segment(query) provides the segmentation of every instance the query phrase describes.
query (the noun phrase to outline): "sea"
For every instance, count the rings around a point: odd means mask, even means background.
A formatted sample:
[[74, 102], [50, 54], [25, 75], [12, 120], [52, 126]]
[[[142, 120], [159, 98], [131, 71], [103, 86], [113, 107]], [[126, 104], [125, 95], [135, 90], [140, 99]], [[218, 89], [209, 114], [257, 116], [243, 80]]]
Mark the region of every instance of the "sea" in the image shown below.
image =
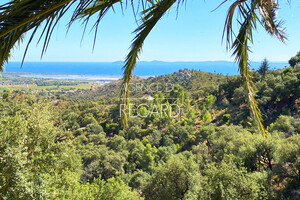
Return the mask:
[[[40, 74], [37, 76], [46, 76], [45, 73], [49, 78], [49, 74], [56, 74], [57, 77], [60, 73], [60, 78], [64, 78], [63, 74], [83, 75], [88, 77], [92, 77], [96, 75], [102, 75], [109, 78], [121, 77], [123, 73], [123, 66], [124, 64], [121, 60], [116, 62], [26, 62], [21, 65], [21, 62], [9, 62], [5, 67], [4, 72], [19, 72], [35, 74]], [[180, 62], [146, 61], [138, 62], [134, 70], [133, 74], [137, 76], [141, 76], [145, 77], [152, 76], [164, 75], [172, 73], [177, 72], [181, 69], [198, 70], [206, 72], [217, 73], [225, 75], [236, 75], [240, 72], [238, 70], [238, 66], [235, 62], [225, 61], [214, 61], [192, 62]], [[285, 62], [270, 62], [270, 68], [273, 69], [283, 68], [289, 64]], [[258, 69], [261, 64], [260, 62], [250, 62], [250, 69]]]

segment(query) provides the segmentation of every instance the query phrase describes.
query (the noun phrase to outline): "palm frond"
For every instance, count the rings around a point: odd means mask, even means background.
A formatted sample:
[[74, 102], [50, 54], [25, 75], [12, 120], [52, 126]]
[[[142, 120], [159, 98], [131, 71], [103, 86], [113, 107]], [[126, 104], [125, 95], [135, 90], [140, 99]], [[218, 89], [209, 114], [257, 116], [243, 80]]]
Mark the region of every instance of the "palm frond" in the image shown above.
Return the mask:
[[[233, 28], [232, 30], [233, 24], [233, 20], [235, 12], [236, 9], [247, 0], [236, 0], [230, 7], [228, 11], [227, 18], [226, 16], [225, 24], [223, 32], [222, 40], [224, 39], [225, 33], [226, 35], [226, 48], [229, 49], [231, 48], [231, 44], [233, 40]], [[219, 5], [225, 4], [224, 3], [229, 0], [226, 0]]]
[[[124, 103], [128, 108], [129, 102], [129, 83], [132, 78], [132, 74], [135, 66], [140, 54], [145, 40], [148, 35], [157, 23], [176, 1], [177, 0], [161, 0], [156, 3], [152, 2], [152, 6], [144, 10], [142, 19], [141, 20], [141, 24], [134, 32], [136, 35], [132, 43], [130, 51], [127, 56], [125, 62], [124, 68], [123, 85], [121, 93], [121, 100], [122, 98]], [[125, 113], [122, 113], [122, 120], [124, 128], [128, 127], [127, 117]]]
[[[105, 15], [110, 9], [113, 9], [113, 6], [119, 2], [122, 7], [122, 0], [102, 0], [94, 1], [88, 0], [92, 2], [87, 2], [88, 4], [83, 5], [79, 6], [74, 13], [72, 17], [70, 25], [78, 19], [83, 19], [83, 24], [85, 24], [84, 32], [83, 35], [84, 35], [87, 25], [90, 20], [90, 19], [94, 14], [98, 13], [98, 16], [96, 21], [93, 26], [93, 27], [95, 30], [95, 34], [94, 38], [93, 49], [94, 49], [96, 41], [96, 38], [98, 30], [99, 24], [102, 19]], [[86, 5], [89, 5], [87, 8]]]
[[[43, 47], [41, 53], [42, 57], [46, 51], [50, 41], [52, 33], [58, 22], [65, 14], [70, 9], [73, 4], [78, 3], [70, 20], [69, 26], [79, 19], [83, 19], [87, 23], [92, 15], [99, 13], [98, 19], [93, 27], [97, 28], [100, 21], [110, 8], [112, 8], [115, 3], [121, 2], [121, 0], [96, 0], [98, 1], [90, 0], [21, 0], [12, 0], [11, 2], [1, 5], [0, 6], [0, 41], [1, 45], [0, 50], [0, 70], [2, 70], [5, 63], [7, 63], [11, 51], [18, 41], [21, 41], [22, 35], [30, 30], [32, 30], [29, 40], [24, 53], [23, 62], [30, 44], [35, 36], [39, 28], [43, 27], [42, 33], [40, 34], [38, 42], [40, 42], [44, 37]], [[96, 30], [95, 36], [96, 39], [97, 31]]]
[[[47, 22], [42, 33], [46, 33], [44, 45], [42, 53], [44, 52], [50, 39], [51, 34], [57, 22], [60, 18], [65, 12], [76, 0], [55, 0], [23, 0], [21, 1], [17, 0], [13, 0], [8, 3], [4, 4], [0, 6], [0, 41], [1, 45], [0, 50], [0, 70], [3, 70], [3, 66], [8, 60], [10, 53], [12, 49], [18, 42], [22, 41], [21, 39], [24, 33], [28, 32], [29, 30], [34, 29], [34, 30], [29, 41], [29, 44], [35, 34], [38, 27], [45, 21]], [[29, 45], [28, 43], [24, 56], [25, 56]]]
[[[283, 22], [276, 19], [277, 15], [278, 5], [275, 0], [253, 0], [249, 1], [245, 0], [236, 0], [230, 7], [228, 13], [225, 23], [223, 34], [223, 39], [226, 34], [227, 49], [233, 49], [233, 55], [238, 63], [241, 76], [245, 87], [248, 92], [248, 100], [251, 113], [255, 121], [263, 135], [266, 136], [262, 118], [261, 113], [256, 102], [255, 97], [255, 87], [252, 80], [251, 73], [249, 69], [248, 57], [248, 53], [251, 52], [249, 48], [249, 42], [253, 44], [252, 34], [252, 30], [256, 29], [256, 21], [259, 21], [270, 35], [275, 35], [279, 40], [283, 42], [287, 39], [283, 28], [282, 27]], [[233, 21], [234, 15], [236, 10], [238, 10], [238, 14], [243, 21], [239, 23], [240, 27], [239, 32], [234, 41], [232, 39], [234, 34], [232, 29], [233, 25]], [[256, 13], [257, 9], [262, 19], [263, 20], [259, 20], [259, 19]]]
[[242, 78], [244, 87], [248, 92], [248, 104], [250, 108], [250, 112], [260, 131], [264, 136], [266, 136], [260, 109], [259, 108], [255, 99], [255, 94], [256, 90], [251, 76], [251, 72], [249, 69], [249, 53], [251, 51], [248, 44], [253, 42], [252, 33], [253, 30], [256, 29], [256, 21], [258, 20], [257, 16], [255, 12], [257, 5], [257, 1], [252, 1], [249, 6], [245, 1], [236, 0], [230, 8], [228, 14], [225, 25], [224, 33], [227, 29], [227, 42], [230, 43], [232, 36], [232, 20], [234, 13], [235, 9], [237, 8], [240, 15], [243, 20], [240, 24], [239, 32], [234, 41], [230, 46], [233, 50], [233, 56], [235, 56], [235, 59], [239, 66], [240, 73]]
[[278, 6], [277, 2], [274, 1], [276, 0], [268, 0], [260, 2], [258, 9], [260, 14], [262, 18], [261, 23], [264, 27], [267, 32], [271, 35], [275, 35], [280, 41], [285, 42], [287, 39], [284, 28], [283, 27], [282, 29], [283, 21], [279, 20], [278, 22], [277, 17], [277, 11], [279, 7]]

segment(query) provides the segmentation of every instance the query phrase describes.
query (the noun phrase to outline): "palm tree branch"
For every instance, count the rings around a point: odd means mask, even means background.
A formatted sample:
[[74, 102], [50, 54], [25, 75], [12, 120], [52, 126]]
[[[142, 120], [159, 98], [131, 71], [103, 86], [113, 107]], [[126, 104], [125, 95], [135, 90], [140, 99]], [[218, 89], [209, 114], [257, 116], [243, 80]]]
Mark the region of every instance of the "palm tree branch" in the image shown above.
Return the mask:
[[258, 2], [260, 3], [258, 8], [259, 12], [260, 16], [261, 14], [262, 19], [260, 22], [267, 32], [271, 35], [275, 35], [280, 41], [285, 42], [287, 39], [284, 29], [282, 27], [283, 23], [280, 19], [278, 22], [277, 17], [278, 3], [273, 0], [268, 0], [266, 1]]
[[56, 10], [64, 5], [69, 3], [74, 0], [65, 0], [56, 4], [55, 4], [49, 8], [40, 12], [39, 13], [28, 18], [13, 26], [2, 32], [0, 32], [0, 38], [1, 38], [13, 31], [24, 26], [25, 25], [35, 20], [52, 11]]
[[11, 51], [16, 44], [21, 41], [23, 34], [32, 29], [35, 29], [31, 34], [29, 41], [25, 50], [24, 56], [26, 55], [28, 47], [31, 42], [33, 37], [36, 33], [37, 28], [41, 26], [44, 21], [48, 21], [44, 27], [43, 35], [46, 29], [46, 36], [42, 53], [44, 52], [49, 42], [52, 31], [51, 27], [53, 28], [62, 15], [64, 14], [66, 9], [70, 8], [70, 4], [72, 4], [77, 0], [52, 1], [54, 0], [39, 0], [35, 1], [31, 0], [17, 1], [19, 0], [14, 0], [10, 2], [0, 6], [0, 42], [2, 45], [0, 48], [0, 70], [3, 70], [3, 66], [8, 60]]
[[233, 50], [233, 55], [235, 56], [235, 60], [238, 62], [240, 73], [242, 77], [244, 87], [248, 92], [248, 102], [250, 109], [251, 114], [259, 129], [263, 136], [266, 136], [264, 127], [262, 123], [261, 111], [260, 110], [255, 99], [255, 94], [256, 90], [254, 84], [252, 80], [251, 73], [249, 69], [249, 53], [250, 51], [249, 46], [249, 42], [253, 42], [252, 34], [252, 30], [256, 28], [256, 22], [258, 19], [255, 11], [257, 4], [252, 2], [250, 6], [246, 4], [242, 5], [238, 5], [241, 13], [244, 17], [244, 21], [242, 22], [237, 36], [231, 47]]
[[[136, 35], [133, 40], [130, 51], [127, 56], [125, 60], [123, 80], [123, 86], [121, 92], [121, 97], [125, 106], [129, 107], [129, 83], [131, 80], [133, 71], [142, 49], [145, 40], [151, 31], [157, 23], [170, 8], [177, 0], [161, 0], [147, 9], [144, 10], [143, 15], [144, 15], [141, 20], [141, 24], [134, 32]], [[123, 112], [122, 117], [121, 115], [124, 128], [128, 128], [127, 116]]]

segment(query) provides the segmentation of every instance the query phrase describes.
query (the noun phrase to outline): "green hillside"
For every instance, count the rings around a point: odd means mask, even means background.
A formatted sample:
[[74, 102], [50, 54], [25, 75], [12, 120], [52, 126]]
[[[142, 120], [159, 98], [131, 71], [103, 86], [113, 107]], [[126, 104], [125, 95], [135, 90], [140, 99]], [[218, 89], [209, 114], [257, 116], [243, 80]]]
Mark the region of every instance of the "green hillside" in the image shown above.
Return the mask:
[[1, 93], [0, 106], [1, 117], [0, 122], [0, 194], [2, 199], [158, 199], [178, 199], [299, 199], [300, 185], [300, 115], [299, 111], [300, 101], [300, 65], [283, 69], [252, 72], [257, 91], [257, 101], [262, 112], [265, 126], [267, 130], [267, 138], [263, 137], [258, 131], [250, 115], [245, 92], [239, 76], [227, 76], [197, 71], [182, 70], [172, 74], [144, 79], [135, 77], [131, 87], [130, 102], [135, 105], [129, 118], [129, 129], [123, 129], [120, 120], [120, 101], [119, 96], [121, 81], [112, 82], [94, 89], [46, 90], [42, 89], [18, 90], [9, 89]]

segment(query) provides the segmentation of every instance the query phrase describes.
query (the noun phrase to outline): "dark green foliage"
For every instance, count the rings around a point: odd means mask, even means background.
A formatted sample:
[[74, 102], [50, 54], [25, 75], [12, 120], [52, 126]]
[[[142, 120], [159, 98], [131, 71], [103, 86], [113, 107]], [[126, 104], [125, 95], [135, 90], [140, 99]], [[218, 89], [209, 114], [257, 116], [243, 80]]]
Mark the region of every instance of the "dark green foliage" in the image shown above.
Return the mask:
[[230, 121], [231, 115], [229, 114], [224, 114], [222, 117], [224, 122], [227, 123], [231, 122]]
[[265, 76], [269, 69], [270, 68], [269, 63], [267, 59], [264, 59], [259, 69], [258, 68], [258, 73], [260, 73], [261, 74], [264, 79], [265, 77]]
[[268, 176], [267, 172], [263, 172], [247, 173], [245, 169], [241, 168], [237, 168], [236, 164], [232, 160], [231, 162], [230, 157], [219, 164], [212, 163], [208, 165], [204, 171], [206, 178], [204, 184], [203, 192], [200, 198], [203, 199], [210, 199], [214, 200], [225, 199], [242, 199], [246, 200], [251, 199], [266, 199], [270, 197], [269, 188], [265, 188], [268, 184]]
[[[184, 199], [189, 198], [196, 199], [198, 192], [199, 194], [201, 176], [198, 171], [196, 163], [191, 159], [184, 158], [182, 155], [178, 155], [178, 156], [170, 158], [167, 163], [162, 164], [157, 167], [149, 182], [145, 187], [143, 191], [144, 195], [145, 195], [145, 199], [154, 200], [174, 199]], [[197, 194], [191, 194], [191, 191], [195, 191]]]

